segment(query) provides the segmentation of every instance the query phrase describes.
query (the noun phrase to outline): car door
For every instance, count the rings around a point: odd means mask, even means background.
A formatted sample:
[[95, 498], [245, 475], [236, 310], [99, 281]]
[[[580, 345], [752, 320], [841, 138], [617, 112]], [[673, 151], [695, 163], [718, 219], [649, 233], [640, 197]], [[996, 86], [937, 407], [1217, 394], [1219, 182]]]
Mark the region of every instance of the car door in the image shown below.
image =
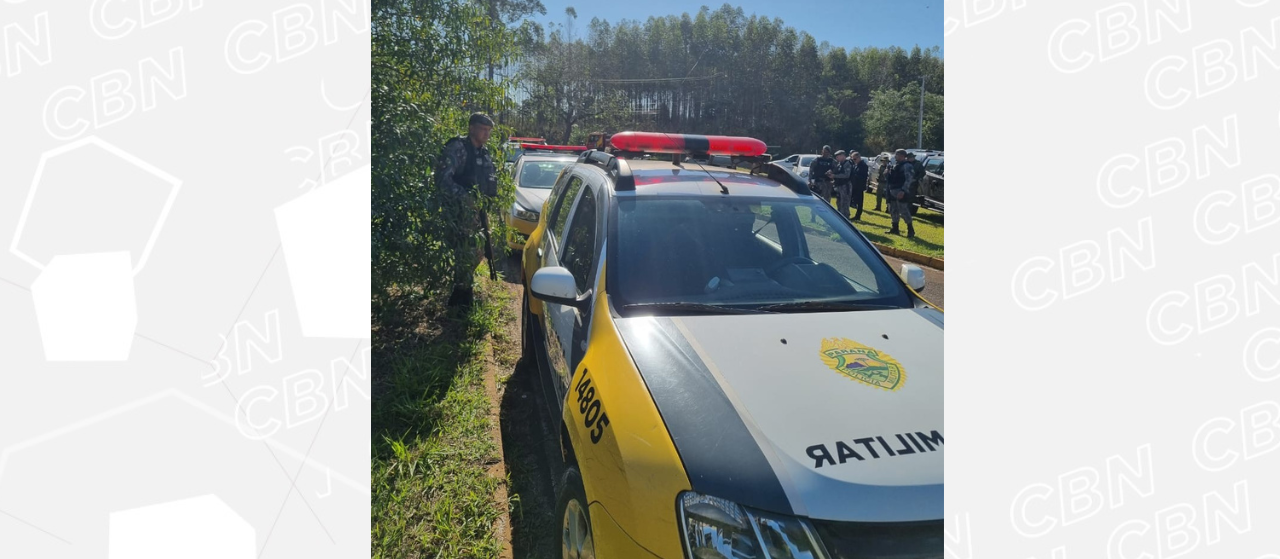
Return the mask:
[[[542, 328], [549, 367], [550, 380], [556, 392], [555, 402], [563, 401], [565, 375], [571, 375], [565, 350], [567, 345], [566, 341], [572, 342], [573, 328], [577, 318], [577, 311], [574, 307], [543, 301]], [[541, 248], [541, 268], [561, 266], [566, 234], [577, 207], [584, 195], [594, 200], [594, 195], [587, 195], [590, 189], [586, 188], [587, 178], [580, 172], [574, 172], [570, 177], [552, 215], [547, 216], [549, 229], [543, 237]], [[593, 209], [589, 212], [594, 215]]]
[[[571, 217], [558, 255], [561, 266], [568, 270], [574, 278], [578, 295], [591, 293], [595, 285], [595, 276], [602, 246], [603, 216], [604, 199], [599, 182], [591, 182], [582, 192]], [[560, 353], [555, 359], [564, 366], [557, 370], [556, 383], [559, 400], [563, 402], [572, 378], [587, 349], [587, 334], [591, 318], [591, 299], [584, 309], [563, 305], [553, 317]]]

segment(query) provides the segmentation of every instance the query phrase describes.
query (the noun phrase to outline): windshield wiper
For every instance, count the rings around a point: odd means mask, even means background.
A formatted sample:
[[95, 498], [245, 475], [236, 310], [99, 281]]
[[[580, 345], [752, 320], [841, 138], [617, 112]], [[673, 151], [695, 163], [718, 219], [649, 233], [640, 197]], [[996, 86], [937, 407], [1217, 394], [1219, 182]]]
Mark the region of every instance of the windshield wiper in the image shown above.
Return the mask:
[[750, 309], [700, 303], [682, 302], [651, 302], [647, 303], [636, 303], [623, 305], [622, 309], [626, 310], [641, 309], [649, 309], [683, 311], [690, 311], [705, 314], [754, 314], [767, 311], [759, 309]]
[[832, 301], [807, 301], [803, 302], [780, 303], [762, 306], [757, 310], [772, 312], [795, 311], [813, 311], [817, 312], [883, 310], [902, 308], [895, 306]]

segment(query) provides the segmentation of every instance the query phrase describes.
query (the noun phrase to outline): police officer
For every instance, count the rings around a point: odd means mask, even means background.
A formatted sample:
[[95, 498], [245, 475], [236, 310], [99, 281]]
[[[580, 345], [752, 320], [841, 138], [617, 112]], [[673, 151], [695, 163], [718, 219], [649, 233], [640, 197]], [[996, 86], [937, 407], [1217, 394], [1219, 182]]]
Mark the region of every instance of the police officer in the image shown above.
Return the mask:
[[900, 218], [906, 221], [908, 230], [907, 237], [915, 237], [912, 218], [910, 211], [912, 203], [911, 186], [913, 179], [914, 169], [904, 149], [898, 149], [895, 153], [895, 163], [888, 173], [889, 192], [889, 205], [892, 215], [890, 228], [886, 233], [893, 234], [900, 234], [898, 223]]
[[436, 187], [447, 210], [458, 217], [449, 229], [446, 240], [454, 255], [453, 289], [448, 302], [449, 306], [469, 306], [474, 299], [473, 273], [481, 258], [480, 238], [481, 220], [478, 211], [478, 195], [497, 196], [496, 168], [486, 146], [493, 126], [493, 120], [481, 113], [471, 114], [467, 135], [453, 138], [446, 142], [435, 175]]
[[[877, 172], [876, 189], [876, 211], [881, 211], [882, 207], [882, 201], [888, 200], [888, 188], [887, 173], [890, 167], [888, 156], [880, 155]], [[892, 204], [889, 204], [888, 210], [892, 215]]]
[[[868, 181], [869, 170], [866, 162], [861, 158], [860, 153], [855, 151], [850, 156], [849, 162], [851, 167], [850, 174], [850, 194], [853, 206], [857, 209], [856, 214], [852, 219], [858, 222], [862, 216], [864, 195]], [[846, 205], [846, 216], [847, 214], [847, 203]]]
[[832, 187], [833, 169], [836, 161], [832, 158], [831, 146], [825, 144], [822, 149], [822, 155], [811, 162], [809, 176], [810, 181], [814, 183], [814, 191], [825, 200], [829, 202], [832, 197]]
[[844, 150], [840, 150], [835, 153], [836, 162], [832, 170], [832, 176], [837, 198], [837, 209], [843, 216], [848, 217], [848, 212], [850, 204], [850, 192], [851, 188], [850, 181], [851, 174], [853, 169], [852, 162], [848, 159]]

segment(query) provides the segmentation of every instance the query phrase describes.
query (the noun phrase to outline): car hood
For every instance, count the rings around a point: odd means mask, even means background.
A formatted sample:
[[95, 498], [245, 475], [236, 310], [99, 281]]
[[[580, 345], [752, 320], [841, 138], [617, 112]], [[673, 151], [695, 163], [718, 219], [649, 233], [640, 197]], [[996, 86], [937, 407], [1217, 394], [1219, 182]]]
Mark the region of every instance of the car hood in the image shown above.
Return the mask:
[[839, 521], [912, 521], [943, 517], [943, 315], [934, 309], [899, 309], [882, 311], [673, 317], [618, 318], [619, 329], [675, 442], [694, 490], [774, 512]]
[[540, 212], [543, 205], [550, 193], [552, 189], [532, 188], [516, 188], [516, 201], [521, 205], [527, 208]]

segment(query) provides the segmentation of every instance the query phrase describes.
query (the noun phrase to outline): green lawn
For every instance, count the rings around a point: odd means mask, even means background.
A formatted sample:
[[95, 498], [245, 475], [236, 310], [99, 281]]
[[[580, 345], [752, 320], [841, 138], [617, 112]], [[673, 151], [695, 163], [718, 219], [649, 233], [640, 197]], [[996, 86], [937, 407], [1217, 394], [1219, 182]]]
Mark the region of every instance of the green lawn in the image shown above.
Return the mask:
[[477, 275], [477, 302], [468, 312], [444, 312], [421, 300], [404, 302], [398, 311], [402, 319], [396, 326], [375, 328], [374, 403], [372, 414], [371, 499], [371, 556], [375, 558], [410, 557], [474, 558], [497, 557], [503, 547], [493, 528], [506, 505], [495, 501], [494, 494], [502, 481], [488, 474], [489, 468], [499, 462], [499, 448], [492, 434], [490, 422], [491, 402], [482, 382], [487, 360], [494, 342], [510, 345], [502, 324], [517, 320], [510, 311], [512, 296], [482, 268]]
[[[886, 232], [891, 225], [888, 211], [874, 211], [876, 200], [874, 194], [866, 193], [864, 197], [864, 208], [862, 219], [852, 223], [871, 241], [896, 248], [943, 259], [943, 214], [922, 207], [914, 217], [915, 237], [909, 239], [905, 237], [906, 229], [905, 222], [898, 225], [903, 235], [891, 235]], [[850, 219], [857, 210], [850, 208]], [[834, 198], [831, 203], [836, 206]]]

